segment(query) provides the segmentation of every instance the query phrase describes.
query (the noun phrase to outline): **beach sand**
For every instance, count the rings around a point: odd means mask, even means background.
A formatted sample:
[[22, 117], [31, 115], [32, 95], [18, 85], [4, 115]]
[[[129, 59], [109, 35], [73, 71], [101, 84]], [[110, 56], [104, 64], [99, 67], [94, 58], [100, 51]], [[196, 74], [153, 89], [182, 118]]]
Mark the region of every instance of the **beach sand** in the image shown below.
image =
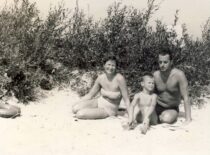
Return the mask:
[[[46, 96], [36, 102], [32, 102], [28, 105], [18, 104], [16, 99], [12, 98], [8, 101], [11, 104], [20, 106], [22, 111], [22, 116], [14, 119], [10, 119], [0, 118], [0, 134], [1, 138], [0, 143], [0, 155], [138, 155], [200, 155], [210, 155], [210, 116], [210, 103], [206, 104], [200, 109], [196, 107], [192, 107], [192, 113], [193, 121], [188, 125], [183, 125], [184, 118], [180, 116], [176, 124], [171, 125], [163, 124], [152, 126], [146, 135], [140, 134], [139, 126], [134, 130], [128, 131], [123, 129], [122, 125], [126, 120], [125, 116], [112, 117], [102, 120], [78, 120], [74, 118], [71, 109], [72, 104], [79, 100], [79, 98], [77, 94], [68, 89], [59, 90], [55, 89], [49, 92], [45, 92]], [[181, 111], [183, 111], [183, 107], [181, 107]], [[210, 100], [206, 99], [208, 103]]]

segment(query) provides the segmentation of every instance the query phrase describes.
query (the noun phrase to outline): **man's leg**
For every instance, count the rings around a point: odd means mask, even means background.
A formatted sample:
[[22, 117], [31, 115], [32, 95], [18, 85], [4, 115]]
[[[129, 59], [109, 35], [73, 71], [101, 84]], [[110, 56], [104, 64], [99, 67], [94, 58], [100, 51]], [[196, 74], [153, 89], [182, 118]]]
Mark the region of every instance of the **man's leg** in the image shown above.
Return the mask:
[[88, 109], [83, 109], [78, 111], [76, 114], [76, 118], [83, 119], [103, 119], [110, 116], [108, 114], [104, 109], [100, 108], [88, 108], [90, 109], [86, 108]]
[[178, 117], [178, 111], [177, 111], [173, 109], [167, 109], [169, 110], [165, 110], [160, 114], [159, 119], [161, 123], [166, 123], [171, 124], [175, 122], [176, 122], [176, 121]]

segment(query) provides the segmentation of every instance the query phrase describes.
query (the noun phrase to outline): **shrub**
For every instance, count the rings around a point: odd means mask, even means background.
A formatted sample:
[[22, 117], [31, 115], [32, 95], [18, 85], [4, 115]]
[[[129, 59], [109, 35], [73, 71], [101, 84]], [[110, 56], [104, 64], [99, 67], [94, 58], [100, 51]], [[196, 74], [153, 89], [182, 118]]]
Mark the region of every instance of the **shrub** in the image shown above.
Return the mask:
[[[155, 0], [148, 0], [148, 6], [143, 10], [139, 10], [133, 7], [124, 6], [120, 3], [113, 3], [107, 10], [107, 16], [103, 19], [96, 21], [92, 17], [86, 16], [82, 10], [77, 6], [71, 11], [65, 8], [62, 2], [57, 7], [51, 8], [46, 19], [40, 18], [38, 10], [35, 3], [29, 3], [29, 0], [14, 0], [14, 4], [9, 7], [4, 7], [0, 12], [0, 67], [1, 73], [0, 78], [1, 90], [7, 89], [13, 91], [15, 95], [20, 101], [27, 102], [35, 98], [34, 88], [40, 86], [45, 89], [50, 89], [62, 83], [69, 82], [73, 89], [78, 91], [81, 96], [88, 92], [91, 85], [86, 86], [86, 83], [79, 78], [83, 74], [75, 75], [70, 71], [78, 69], [82, 72], [102, 71], [102, 65], [103, 57], [110, 53], [115, 55], [119, 60], [119, 71], [125, 75], [130, 89], [131, 95], [139, 90], [139, 78], [144, 71], [153, 71], [157, 69], [157, 54], [162, 47], [172, 49], [174, 58], [174, 64], [185, 72], [189, 82], [191, 96], [194, 98], [201, 95], [203, 85], [209, 84], [208, 78], [210, 74], [209, 65], [210, 32], [209, 19], [202, 30], [203, 35], [201, 39], [193, 40], [188, 33], [185, 25], [183, 25], [183, 34], [181, 39], [177, 37], [175, 30], [168, 30], [167, 26], [159, 20], [156, 21], [155, 28], [151, 27], [148, 23], [153, 14], [159, 9], [159, 5], [155, 5]], [[178, 10], [175, 15], [175, 17], [172, 29], [178, 21]], [[95, 79], [98, 74], [90, 74], [90, 78]], [[10, 78], [4, 76], [7, 71]], [[15, 72], [9, 70], [16, 67]]]

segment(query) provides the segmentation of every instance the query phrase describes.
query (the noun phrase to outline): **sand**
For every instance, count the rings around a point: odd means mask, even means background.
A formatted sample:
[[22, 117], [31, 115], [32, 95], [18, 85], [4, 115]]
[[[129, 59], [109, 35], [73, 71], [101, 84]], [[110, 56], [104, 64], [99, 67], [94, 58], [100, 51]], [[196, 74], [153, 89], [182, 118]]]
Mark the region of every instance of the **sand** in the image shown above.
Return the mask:
[[[78, 120], [74, 118], [71, 109], [71, 105], [79, 99], [78, 95], [68, 89], [61, 90], [55, 89], [49, 92], [45, 92], [47, 95], [37, 102], [32, 102], [28, 105], [18, 104], [22, 110], [22, 116], [14, 119], [10, 119], [0, 118], [0, 134], [1, 138], [0, 143], [0, 155], [126, 155], [170, 155], [210, 155], [210, 119], [209, 115], [210, 111], [210, 104], [205, 104], [203, 108], [192, 107], [192, 113], [193, 121], [188, 125], [183, 125], [184, 118], [181, 116], [176, 124], [172, 125], [163, 124], [151, 127], [146, 135], [141, 134], [138, 126], [135, 130], [129, 131], [123, 129], [122, 124], [127, 118], [123, 116], [113, 117], [102, 120]], [[8, 102], [13, 105], [17, 105], [17, 99], [11, 98]], [[181, 111], [183, 111], [183, 107], [181, 107]], [[208, 103], [210, 100], [206, 99]]]

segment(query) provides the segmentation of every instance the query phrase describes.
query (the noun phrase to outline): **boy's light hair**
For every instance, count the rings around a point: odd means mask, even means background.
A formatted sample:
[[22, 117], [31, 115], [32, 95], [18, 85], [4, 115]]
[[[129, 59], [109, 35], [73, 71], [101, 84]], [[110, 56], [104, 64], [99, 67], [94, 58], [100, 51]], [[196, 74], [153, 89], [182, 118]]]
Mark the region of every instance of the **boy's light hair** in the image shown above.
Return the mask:
[[148, 76], [146, 77], [154, 78], [153, 74], [150, 72], [144, 72], [141, 78], [141, 82], [143, 82], [145, 77]]

